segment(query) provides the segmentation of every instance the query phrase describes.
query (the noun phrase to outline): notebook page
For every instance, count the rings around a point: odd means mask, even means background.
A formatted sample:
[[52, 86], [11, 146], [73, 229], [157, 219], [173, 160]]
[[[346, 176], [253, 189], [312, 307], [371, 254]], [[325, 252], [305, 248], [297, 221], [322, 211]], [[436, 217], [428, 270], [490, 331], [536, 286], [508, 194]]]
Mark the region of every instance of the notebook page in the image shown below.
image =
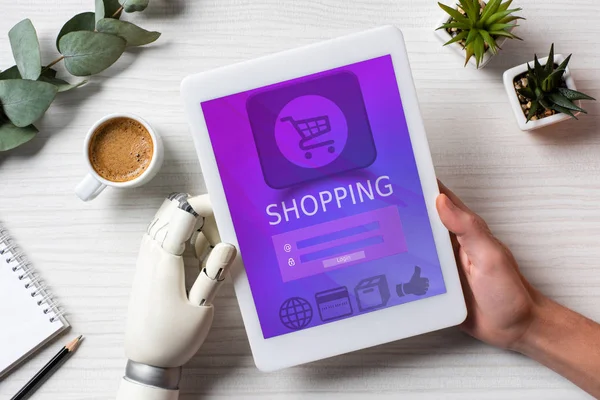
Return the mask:
[[[28, 276], [19, 281], [19, 276], [25, 273], [21, 268], [14, 272], [12, 267], [18, 267], [21, 260], [14, 260], [11, 252], [6, 252], [0, 256], [0, 379], [10, 369], [67, 327], [66, 322], [56, 315], [52, 309], [43, 301], [46, 293], [39, 290]], [[6, 244], [0, 243], [0, 250], [6, 248]], [[25, 287], [27, 283], [32, 283], [29, 287]]]

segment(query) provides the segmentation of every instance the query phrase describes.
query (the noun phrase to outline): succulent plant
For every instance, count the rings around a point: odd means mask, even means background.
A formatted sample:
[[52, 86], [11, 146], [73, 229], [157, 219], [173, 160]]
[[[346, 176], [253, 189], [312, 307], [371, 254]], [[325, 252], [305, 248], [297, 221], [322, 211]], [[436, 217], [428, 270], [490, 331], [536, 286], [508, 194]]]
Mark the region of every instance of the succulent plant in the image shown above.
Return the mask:
[[465, 66], [474, 55], [478, 69], [488, 48], [495, 55], [500, 48], [495, 40], [501, 37], [523, 40], [510, 32], [513, 27], [517, 26], [514, 21], [524, 18], [512, 14], [521, 10], [521, 8], [509, 9], [513, 0], [508, 0], [503, 3], [499, 0], [490, 0], [486, 3], [482, 3], [478, 0], [459, 0], [458, 5], [459, 9], [450, 7], [441, 3], [439, 5], [451, 18], [437, 29], [447, 29], [457, 34], [444, 45], [448, 45], [457, 42], [462, 44], [466, 52]]
[[558, 67], [554, 62], [554, 44], [552, 44], [547, 62], [543, 67], [535, 54], [533, 69], [528, 63], [527, 82], [527, 86], [517, 89], [518, 93], [531, 101], [531, 106], [527, 115], [527, 122], [542, 109], [553, 110], [557, 112], [566, 114], [576, 119], [573, 111], [587, 113], [587, 112], [573, 103], [573, 101], [582, 100], [595, 100], [595, 99], [583, 93], [567, 88], [564, 79], [565, 72], [571, 57], [570, 54]]

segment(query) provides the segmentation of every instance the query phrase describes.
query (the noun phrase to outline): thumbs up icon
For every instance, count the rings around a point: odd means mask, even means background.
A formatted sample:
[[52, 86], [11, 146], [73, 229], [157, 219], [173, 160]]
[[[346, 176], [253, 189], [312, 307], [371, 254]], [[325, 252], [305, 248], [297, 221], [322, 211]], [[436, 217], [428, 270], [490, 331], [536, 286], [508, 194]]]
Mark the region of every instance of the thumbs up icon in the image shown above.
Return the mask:
[[421, 296], [426, 294], [429, 288], [429, 279], [421, 276], [421, 269], [419, 266], [415, 266], [413, 274], [409, 282], [397, 285], [396, 288], [397, 295], [401, 297], [412, 294], [414, 295]]

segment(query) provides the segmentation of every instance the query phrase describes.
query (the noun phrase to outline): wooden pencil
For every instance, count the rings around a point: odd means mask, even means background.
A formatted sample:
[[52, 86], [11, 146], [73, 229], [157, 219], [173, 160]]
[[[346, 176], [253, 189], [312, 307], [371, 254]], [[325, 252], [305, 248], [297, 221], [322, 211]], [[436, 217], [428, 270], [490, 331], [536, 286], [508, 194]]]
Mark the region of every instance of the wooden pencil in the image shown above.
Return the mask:
[[66, 345], [37, 373], [25, 385], [18, 393], [11, 398], [11, 400], [23, 400], [28, 398], [63, 364], [78, 347], [84, 335], [81, 335], [71, 341]]

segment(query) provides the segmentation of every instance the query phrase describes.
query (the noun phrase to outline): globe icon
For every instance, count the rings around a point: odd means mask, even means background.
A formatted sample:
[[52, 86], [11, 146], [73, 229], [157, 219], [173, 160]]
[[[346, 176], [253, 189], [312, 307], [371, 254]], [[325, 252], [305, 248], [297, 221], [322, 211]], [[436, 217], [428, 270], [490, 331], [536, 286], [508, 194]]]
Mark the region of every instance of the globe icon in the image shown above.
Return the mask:
[[280, 308], [279, 314], [281, 322], [288, 328], [294, 330], [305, 328], [311, 322], [313, 314], [313, 309], [308, 301], [299, 297], [292, 297], [283, 302]]

